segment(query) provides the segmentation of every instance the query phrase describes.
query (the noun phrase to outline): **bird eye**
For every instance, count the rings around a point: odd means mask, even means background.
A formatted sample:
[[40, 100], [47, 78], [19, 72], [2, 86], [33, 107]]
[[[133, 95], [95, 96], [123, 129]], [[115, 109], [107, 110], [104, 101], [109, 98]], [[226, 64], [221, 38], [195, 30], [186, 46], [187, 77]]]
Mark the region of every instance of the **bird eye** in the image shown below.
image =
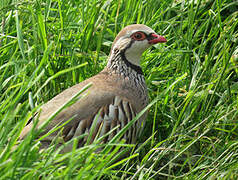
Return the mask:
[[146, 36], [143, 32], [135, 32], [137, 33], [133, 33], [131, 37], [133, 38], [131, 39], [138, 40], [141, 41], [139, 40], [143, 40], [147, 37]]

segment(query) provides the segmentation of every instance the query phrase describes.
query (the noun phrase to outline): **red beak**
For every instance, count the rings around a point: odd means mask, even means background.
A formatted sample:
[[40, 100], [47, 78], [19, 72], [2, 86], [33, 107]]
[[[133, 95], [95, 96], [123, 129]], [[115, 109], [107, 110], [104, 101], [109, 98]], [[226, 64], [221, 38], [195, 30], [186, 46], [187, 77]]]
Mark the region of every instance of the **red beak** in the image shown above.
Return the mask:
[[152, 44], [163, 43], [167, 42], [166, 38], [165, 38], [162, 36], [155, 34], [151, 34], [151, 35], [153, 39], [149, 40], [149, 44]]

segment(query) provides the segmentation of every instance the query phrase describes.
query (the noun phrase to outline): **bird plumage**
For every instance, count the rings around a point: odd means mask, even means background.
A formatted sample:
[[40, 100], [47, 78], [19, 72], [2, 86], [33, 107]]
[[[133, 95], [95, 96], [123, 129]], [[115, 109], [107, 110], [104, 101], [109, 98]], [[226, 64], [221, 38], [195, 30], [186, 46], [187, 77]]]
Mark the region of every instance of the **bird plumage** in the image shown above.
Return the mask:
[[[71, 118], [74, 118], [66, 124], [62, 131], [62, 138], [66, 141], [90, 131], [94, 120], [96, 122], [96, 127], [93, 133], [93, 138], [99, 133], [101, 136], [117, 126], [120, 126], [108, 136], [105, 141], [109, 140], [141, 111], [148, 105], [148, 93], [143, 73], [140, 66], [140, 58], [143, 52], [152, 45], [158, 43], [166, 42], [166, 39], [158, 35], [150, 28], [144, 25], [138, 24], [133, 25], [129, 25], [119, 32], [113, 43], [109, 57], [107, 66], [98, 74], [62, 92], [41, 107], [39, 118], [38, 127], [67, 102], [83, 88], [89, 83], [93, 84], [81, 95], [88, 94], [60, 112], [44, 129], [41, 134], [41, 135], [45, 134], [58, 125], [64, 123]], [[146, 119], [147, 113], [145, 113], [128, 130], [123, 137], [126, 139], [127, 143], [135, 143], [139, 132], [142, 121]], [[19, 139], [23, 139], [29, 132], [33, 126], [33, 122], [30, 122], [23, 130]], [[59, 134], [59, 130], [54, 132], [42, 140], [48, 144]], [[86, 138], [80, 141], [78, 145], [80, 147], [85, 143]]]

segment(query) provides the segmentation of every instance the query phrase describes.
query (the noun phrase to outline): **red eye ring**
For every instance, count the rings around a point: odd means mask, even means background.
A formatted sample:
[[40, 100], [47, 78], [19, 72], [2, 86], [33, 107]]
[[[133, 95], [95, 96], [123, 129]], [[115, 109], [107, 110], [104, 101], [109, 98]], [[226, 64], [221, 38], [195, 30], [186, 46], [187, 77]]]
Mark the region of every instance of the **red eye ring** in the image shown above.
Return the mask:
[[132, 34], [131, 37], [133, 39], [138, 41], [142, 41], [142, 40], [146, 39], [146, 35], [142, 32], [136, 32]]

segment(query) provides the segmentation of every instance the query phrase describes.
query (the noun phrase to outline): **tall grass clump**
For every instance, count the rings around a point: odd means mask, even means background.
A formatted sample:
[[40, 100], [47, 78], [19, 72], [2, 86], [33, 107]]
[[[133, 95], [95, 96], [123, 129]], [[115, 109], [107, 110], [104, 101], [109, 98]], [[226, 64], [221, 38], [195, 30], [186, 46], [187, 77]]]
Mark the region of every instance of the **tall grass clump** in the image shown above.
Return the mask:
[[[59, 0], [5, 0], [0, 2], [0, 175], [0, 179], [155, 179], [238, 179], [238, 33], [238, 2], [229, 0], [200, 0], [194, 1], [150, 0], [146, 1], [138, 0], [82, 0], [77, 1]], [[40, 144], [34, 131], [23, 141], [19, 143], [18, 138], [22, 129], [26, 125], [28, 120], [43, 104], [62, 91], [100, 72], [106, 64], [107, 59], [113, 39], [120, 30], [127, 25], [135, 23], [147, 24], [169, 41], [165, 44], [159, 44], [143, 53], [142, 66], [148, 86], [151, 103], [148, 107], [149, 113], [142, 135], [138, 141], [137, 145], [127, 145], [116, 137], [113, 142], [106, 144], [99, 143], [100, 139], [79, 149], [76, 148], [77, 139], [72, 140], [73, 146], [72, 152], [62, 154], [55, 144], [43, 151], [38, 148]], [[115, 160], [124, 150], [129, 150], [129, 155], [119, 160]]]

